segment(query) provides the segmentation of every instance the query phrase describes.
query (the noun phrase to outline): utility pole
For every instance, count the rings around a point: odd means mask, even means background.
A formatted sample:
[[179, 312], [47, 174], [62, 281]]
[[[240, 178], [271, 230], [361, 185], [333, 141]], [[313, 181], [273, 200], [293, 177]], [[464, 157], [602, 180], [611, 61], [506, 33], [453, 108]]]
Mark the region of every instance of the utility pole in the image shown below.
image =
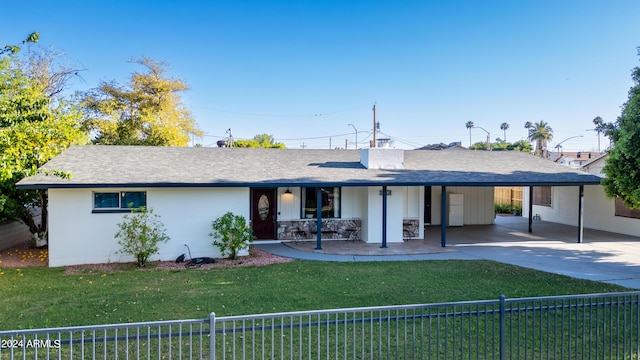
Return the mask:
[[302, 149], [306, 149], [307, 145], [305, 145], [304, 141], [301, 146]]
[[329, 149], [332, 149], [332, 139], [333, 138], [329, 137]]
[[348, 139], [345, 138], [345, 150], [348, 150]]
[[373, 141], [371, 147], [376, 147], [376, 130], [377, 126], [376, 119], [376, 105], [374, 102], [373, 109]]

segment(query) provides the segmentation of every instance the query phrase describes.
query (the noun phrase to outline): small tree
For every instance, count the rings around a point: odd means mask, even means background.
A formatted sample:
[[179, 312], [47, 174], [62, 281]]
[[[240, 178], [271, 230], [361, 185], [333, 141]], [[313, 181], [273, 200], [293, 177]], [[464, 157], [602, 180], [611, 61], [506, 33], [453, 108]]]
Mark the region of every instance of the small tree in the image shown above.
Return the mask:
[[255, 238], [252, 233], [252, 229], [247, 224], [246, 219], [242, 216], [228, 212], [211, 223], [212, 225], [213, 231], [209, 234], [214, 238], [213, 245], [218, 247], [223, 255], [228, 254], [228, 259], [237, 259], [238, 252], [252, 242]]
[[159, 220], [160, 216], [153, 213], [153, 209], [141, 208], [131, 210], [131, 215], [125, 215], [122, 222], [118, 224], [119, 230], [115, 235], [115, 238], [119, 239], [118, 243], [121, 247], [119, 253], [133, 255], [136, 259], [138, 267], [144, 267], [150, 256], [159, 253], [158, 243], [167, 243], [169, 238], [165, 233], [165, 229], [163, 223]]

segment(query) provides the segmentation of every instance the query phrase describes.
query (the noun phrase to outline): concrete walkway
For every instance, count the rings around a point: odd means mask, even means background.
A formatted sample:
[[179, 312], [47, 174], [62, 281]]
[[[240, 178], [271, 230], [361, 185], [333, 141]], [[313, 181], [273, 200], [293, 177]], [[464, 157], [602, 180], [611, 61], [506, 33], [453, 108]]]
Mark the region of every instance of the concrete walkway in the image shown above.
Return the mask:
[[454, 260], [490, 260], [578, 278], [610, 283], [640, 290], [640, 238], [595, 230], [585, 229], [583, 244], [576, 243], [577, 231], [575, 227], [539, 221], [534, 222], [534, 230], [532, 234], [527, 233], [527, 219], [519, 218], [497, 219], [495, 225], [479, 226], [469, 226], [447, 229], [447, 244], [446, 251], [434, 252], [433, 247], [440, 242], [439, 227], [427, 227], [427, 239], [433, 239], [422, 253], [411, 252], [406, 254], [398, 254], [380, 255], [386, 249], [382, 249], [375, 255], [349, 254], [338, 255], [297, 249], [279, 243], [255, 245], [260, 249], [280, 256], [303, 260], [340, 262], [377, 261]]

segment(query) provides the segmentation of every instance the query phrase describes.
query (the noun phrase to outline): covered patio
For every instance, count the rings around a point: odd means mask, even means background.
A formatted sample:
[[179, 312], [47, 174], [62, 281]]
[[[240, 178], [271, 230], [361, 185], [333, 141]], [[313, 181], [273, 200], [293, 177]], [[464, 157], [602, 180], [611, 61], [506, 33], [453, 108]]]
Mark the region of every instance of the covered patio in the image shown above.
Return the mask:
[[[294, 250], [318, 254], [318, 260], [322, 260], [322, 255], [375, 256], [434, 254], [452, 253], [468, 245], [488, 245], [506, 246], [525, 243], [532, 244], [576, 244], [576, 235], [579, 231], [578, 227], [543, 221], [534, 220], [532, 225], [535, 230], [532, 234], [528, 232], [529, 218], [513, 216], [497, 216], [493, 225], [475, 225], [460, 227], [446, 227], [447, 247], [441, 247], [441, 225], [426, 226], [425, 231], [425, 239], [417, 239], [400, 242], [388, 243], [386, 248], [381, 248], [379, 243], [366, 243], [362, 241], [328, 240], [323, 241], [321, 250], [316, 249], [316, 241], [300, 241], [282, 242], [284, 246]], [[612, 243], [637, 242], [640, 247], [640, 238], [620, 234], [585, 228], [583, 232], [583, 243]], [[265, 247], [258, 245], [262, 249], [269, 251], [269, 246]]]

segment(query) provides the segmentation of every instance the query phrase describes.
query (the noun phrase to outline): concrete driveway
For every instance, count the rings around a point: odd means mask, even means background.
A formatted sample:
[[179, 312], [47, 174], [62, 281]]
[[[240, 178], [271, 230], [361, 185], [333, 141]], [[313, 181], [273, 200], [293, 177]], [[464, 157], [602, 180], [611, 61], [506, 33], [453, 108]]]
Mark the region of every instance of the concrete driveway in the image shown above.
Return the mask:
[[[437, 253], [377, 255], [340, 255], [298, 250], [281, 244], [257, 244], [260, 249], [282, 256], [305, 260], [328, 261], [386, 261], [441, 260], [454, 259], [461, 260], [489, 260], [585, 279], [615, 284], [635, 289], [640, 289], [640, 238], [595, 230], [585, 229], [583, 243], [577, 244], [577, 227], [539, 221], [533, 221], [533, 233], [527, 233], [527, 219], [519, 217], [497, 217], [495, 225], [469, 226], [447, 229], [447, 251]], [[426, 227], [427, 242], [432, 246], [440, 243], [440, 226]]]
[[577, 227], [563, 225], [540, 221], [533, 221], [533, 233], [527, 233], [527, 218], [497, 218], [493, 229], [477, 229], [476, 234], [465, 234], [460, 236], [448, 230], [448, 247], [455, 249], [459, 253], [473, 258], [491, 260], [579, 278], [615, 284], [640, 290], [640, 238], [597, 230], [585, 229], [583, 243], [577, 243]]

